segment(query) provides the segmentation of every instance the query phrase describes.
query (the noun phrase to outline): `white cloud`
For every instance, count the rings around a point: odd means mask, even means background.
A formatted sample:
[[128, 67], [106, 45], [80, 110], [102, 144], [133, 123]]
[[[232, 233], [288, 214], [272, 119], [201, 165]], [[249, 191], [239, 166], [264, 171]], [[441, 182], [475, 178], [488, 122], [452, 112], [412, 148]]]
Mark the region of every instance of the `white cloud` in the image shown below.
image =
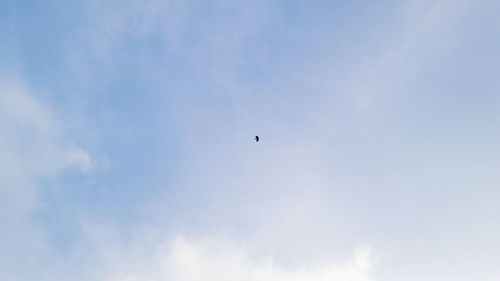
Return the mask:
[[108, 280], [113, 281], [227, 281], [331, 281], [374, 281], [373, 273], [375, 261], [368, 247], [356, 250], [353, 260], [348, 262], [311, 265], [299, 268], [292, 268], [276, 264], [272, 258], [252, 255], [248, 251], [245, 246], [234, 244], [221, 240], [206, 238], [199, 240], [188, 239], [182, 235], [161, 247], [138, 269], [130, 271], [122, 270]]
[[64, 124], [54, 113], [50, 107], [36, 99], [28, 88], [20, 82], [9, 82], [5, 80], [0, 88], [0, 128], [2, 135], [0, 148], [4, 156], [1, 162], [1, 172], [9, 171], [4, 177], [12, 177], [16, 175], [22, 175], [30, 180], [40, 177], [55, 174], [68, 168], [75, 167], [87, 172], [93, 165], [89, 155], [83, 150], [71, 142], [64, 132]]
[[73, 143], [64, 131], [65, 124], [54, 112], [51, 107], [35, 98], [33, 92], [21, 82], [9, 76], [0, 76], [0, 227], [0, 279], [25, 280], [35, 272], [44, 272], [44, 266], [52, 252], [51, 248], [47, 242], [44, 232], [33, 216], [33, 212], [41, 203], [38, 198], [40, 181], [54, 177], [70, 169], [76, 168], [82, 171], [89, 171], [93, 166], [91, 158], [84, 150]]

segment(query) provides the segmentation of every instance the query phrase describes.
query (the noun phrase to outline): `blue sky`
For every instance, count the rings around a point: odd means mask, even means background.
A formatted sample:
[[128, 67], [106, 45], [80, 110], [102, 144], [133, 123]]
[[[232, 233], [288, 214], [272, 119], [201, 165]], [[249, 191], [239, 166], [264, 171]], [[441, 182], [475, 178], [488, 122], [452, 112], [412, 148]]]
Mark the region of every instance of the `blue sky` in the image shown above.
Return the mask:
[[[500, 122], [499, 67], [500, 63], [499, 4], [492, 0], [318, 1], [200, 1], [158, 0], [16, 1], [0, 0], [0, 280], [206, 281], [217, 280], [298, 281], [499, 280], [500, 241], [499, 214]], [[261, 135], [261, 143], [252, 142], [255, 134]]]

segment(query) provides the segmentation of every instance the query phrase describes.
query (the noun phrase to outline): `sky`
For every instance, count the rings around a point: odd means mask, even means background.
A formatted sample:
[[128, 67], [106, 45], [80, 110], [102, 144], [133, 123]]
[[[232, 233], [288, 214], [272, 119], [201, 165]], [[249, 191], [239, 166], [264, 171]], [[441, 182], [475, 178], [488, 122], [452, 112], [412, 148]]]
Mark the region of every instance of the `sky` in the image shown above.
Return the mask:
[[225, 0], [136, 0], [24, 1], [0, 0], [0, 280], [9, 281], [344, 281], [499, 280], [500, 276], [500, 93], [500, 2], [492, 0], [386, 0], [375, 1]]

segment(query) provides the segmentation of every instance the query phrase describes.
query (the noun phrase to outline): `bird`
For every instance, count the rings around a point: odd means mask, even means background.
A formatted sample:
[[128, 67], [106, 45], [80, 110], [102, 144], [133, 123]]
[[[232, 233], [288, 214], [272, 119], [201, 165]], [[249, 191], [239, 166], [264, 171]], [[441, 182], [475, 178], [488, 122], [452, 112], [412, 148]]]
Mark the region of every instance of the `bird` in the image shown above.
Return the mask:
[[259, 142], [259, 138], [260, 140], [259, 136], [255, 136], [255, 141], [258, 142]]

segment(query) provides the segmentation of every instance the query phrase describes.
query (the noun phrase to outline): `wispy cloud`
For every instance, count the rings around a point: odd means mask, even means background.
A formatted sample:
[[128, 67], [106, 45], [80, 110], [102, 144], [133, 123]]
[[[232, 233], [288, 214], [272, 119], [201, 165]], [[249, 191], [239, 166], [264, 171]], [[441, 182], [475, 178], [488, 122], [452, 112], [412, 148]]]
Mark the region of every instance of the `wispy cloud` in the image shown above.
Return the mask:
[[92, 169], [93, 163], [89, 155], [81, 148], [74, 144], [64, 131], [64, 121], [55, 114], [51, 106], [35, 98], [33, 89], [11, 75], [5, 75], [0, 78], [0, 156], [0, 223], [2, 230], [0, 234], [0, 278], [4, 280], [24, 280], [30, 276], [35, 275], [35, 271], [43, 272], [43, 261], [51, 255], [52, 250], [46, 240], [45, 233], [40, 227], [33, 215], [33, 211], [41, 205], [38, 198], [41, 181], [55, 177], [66, 171], [73, 169], [78, 169], [86, 172]]
[[[12, 159], [4, 158], [6, 165], [16, 169], [24, 175], [43, 176], [57, 173], [69, 167], [74, 167], [84, 170], [89, 170], [92, 166], [92, 161], [86, 152], [72, 143], [65, 135], [64, 128], [64, 121], [54, 113], [50, 107], [35, 98], [29, 87], [18, 81], [3, 79], [0, 98], [0, 113], [3, 136], [1, 145], [5, 155], [11, 155]], [[11, 175], [17, 175], [16, 171]]]

